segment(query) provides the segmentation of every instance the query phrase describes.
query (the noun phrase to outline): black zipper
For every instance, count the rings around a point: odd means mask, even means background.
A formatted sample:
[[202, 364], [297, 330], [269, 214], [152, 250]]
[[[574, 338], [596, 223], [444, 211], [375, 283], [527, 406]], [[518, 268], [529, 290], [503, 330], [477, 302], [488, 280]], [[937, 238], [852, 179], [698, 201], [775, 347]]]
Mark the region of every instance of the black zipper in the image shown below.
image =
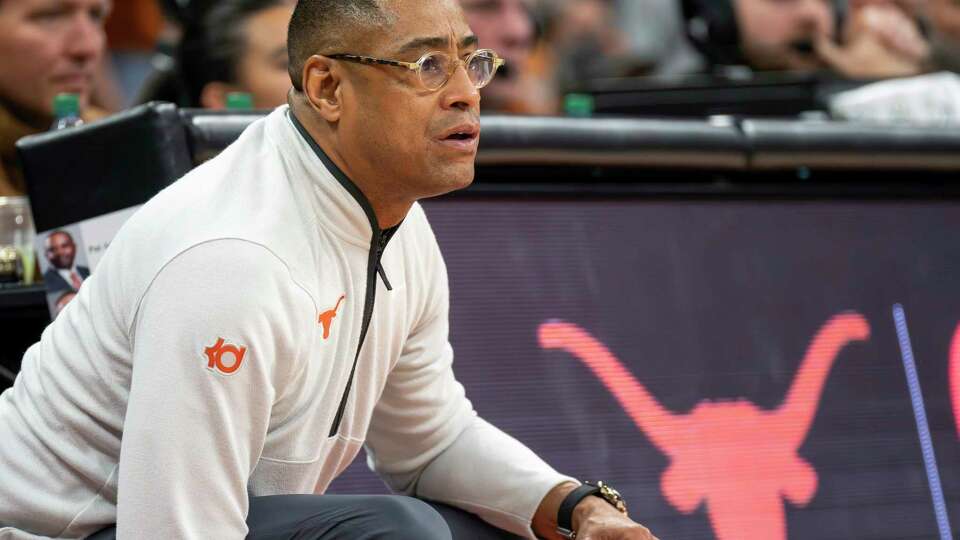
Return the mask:
[[369, 326], [375, 302], [376, 288], [376, 280], [378, 271], [385, 276], [380, 259], [389, 239], [397, 229], [398, 226], [381, 232], [378, 227], [374, 227], [374, 232], [371, 241], [371, 246], [368, 263], [365, 298], [360, 336], [350, 374], [342, 395], [329, 435], [331, 437], [337, 434], [349, 396], [359, 357]]
[[300, 134], [304, 138], [327, 169], [355, 199], [364, 211], [371, 225], [372, 233], [368, 258], [365, 297], [360, 335], [349, 377], [345, 387], [332, 425], [328, 437], [337, 435], [350, 393], [360, 354], [372, 317], [376, 293], [376, 277], [380, 275], [388, 291], [392, 289], [381, 263], [381, 259], [387, 244], [399, 227], [399, 225], [381, 231], [377, 218], [368, 200], [356, 185], [333, 163], [292, 112], [288, 110], [288, 115]]

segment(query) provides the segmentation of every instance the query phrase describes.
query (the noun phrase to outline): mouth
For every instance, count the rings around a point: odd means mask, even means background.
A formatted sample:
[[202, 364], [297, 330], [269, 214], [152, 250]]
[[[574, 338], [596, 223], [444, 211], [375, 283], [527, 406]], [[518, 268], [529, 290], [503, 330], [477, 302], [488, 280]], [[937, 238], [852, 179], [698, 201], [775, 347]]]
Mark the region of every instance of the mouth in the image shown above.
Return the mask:
[[802, 40], [797, 40], [790, 43], [789, 47], [792, 51], [801, 55], [807, 56], [814, 55], [815, 49], [812, 39], [800, 39]]
[[468, 122], [453, 127], [443, 132], [437, 139], [440, 144], [451, 149], [463, 152], [473, 153], [477, 149], [480, 132], [480, 127], [478, 122]]
[[91, 76], [83, 73], [69, 73], [53, 77], [53, 82], [58, 86], [66, 90], [79, 91], [85, 91], [91, 86]]

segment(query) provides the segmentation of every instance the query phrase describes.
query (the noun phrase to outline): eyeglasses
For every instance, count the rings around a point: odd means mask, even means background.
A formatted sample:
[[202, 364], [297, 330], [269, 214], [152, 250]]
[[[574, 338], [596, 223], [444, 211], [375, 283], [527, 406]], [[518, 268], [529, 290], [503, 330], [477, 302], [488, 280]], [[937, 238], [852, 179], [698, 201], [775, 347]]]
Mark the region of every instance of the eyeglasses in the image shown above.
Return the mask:
[[330, 58], [339, 59], [369, 65], [386, 65], [406, 68], [417, 73], [421, 85], [427, 90], [434, 91], [443, 87], [450, 79], [461, 64], [465, 69], [469, 79], [476, 89], [480, 89], [490, 83], [499, 67], [506, 62], [490, 49], [479, 49], [462, 60], [446, 53], [437, 51], [426, 53], [416, 62], [408, 62], [348, 54], [340, 54], [326, 55]]

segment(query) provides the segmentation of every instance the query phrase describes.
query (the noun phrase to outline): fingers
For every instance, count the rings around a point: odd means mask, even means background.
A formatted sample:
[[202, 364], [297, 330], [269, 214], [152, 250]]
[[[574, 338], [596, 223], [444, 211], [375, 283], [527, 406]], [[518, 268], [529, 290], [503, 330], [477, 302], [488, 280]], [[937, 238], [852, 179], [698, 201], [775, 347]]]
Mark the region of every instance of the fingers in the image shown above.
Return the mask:
[[841, 75], [852, 78], [882, 78], [912, 75], [920, 72], [921, 66], [919, 62], [912, 61], [899, 54], [894, 54], [879, 38], [876, 34], [862, 33], [853, 40], [841, 46], [826, 38], [820, 37], [815, 40], [814, 45], [816, 54], [826, 65]]
[[873, 34], [894, 52], [901, 54], [915, 61], [923, 60], [929, 53], [929, 48], [927, 43], [920, 33], [914, 21], [899, 9], [890, 5], [881, 5], [879, 6], [870, 6], [863, 9], [864, 24], [861, 30]]
[[827, 36], [819, 35], [814, 40], [814, 50], [817, 56], [829, 67], [835, 71], [846, 75], [850, 70], [849, 60], [843, 49]]
[[641, 525], [635, 524], [633, 526], [625, 528], [606, 529], [585, 531], [581, 534], [576, 535], [577, 540], [660, 540], [655, 536], [646, 528]]

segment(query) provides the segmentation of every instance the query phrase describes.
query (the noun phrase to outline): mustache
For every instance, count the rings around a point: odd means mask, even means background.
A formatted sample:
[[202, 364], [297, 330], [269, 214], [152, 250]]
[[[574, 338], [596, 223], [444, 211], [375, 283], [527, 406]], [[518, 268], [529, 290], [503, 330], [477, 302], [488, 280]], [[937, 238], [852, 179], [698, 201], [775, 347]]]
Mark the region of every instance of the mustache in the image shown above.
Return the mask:
[[460, 117], [452, 121], [446, 122], [440, 127], [434, 129], [434, 132], [439, 133], [443, 133], [449, 130], [457, 127], [465, 123], [479, 124], [480, 120], [480, 116], [469, 111], [465, 116]]

